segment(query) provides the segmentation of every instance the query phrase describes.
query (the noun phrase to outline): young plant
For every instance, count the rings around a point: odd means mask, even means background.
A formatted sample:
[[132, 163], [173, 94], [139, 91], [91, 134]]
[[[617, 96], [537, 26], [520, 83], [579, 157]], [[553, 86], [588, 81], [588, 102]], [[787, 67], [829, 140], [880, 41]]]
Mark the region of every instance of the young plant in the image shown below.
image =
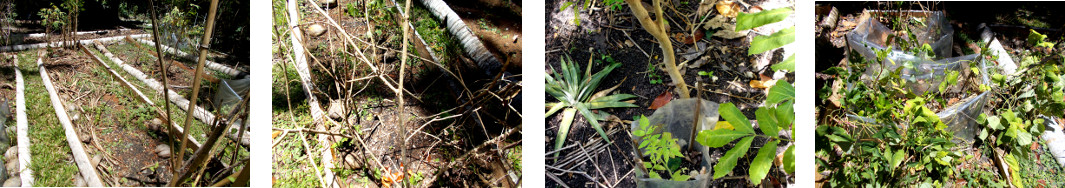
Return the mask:
[[[549, 103], [545, 106], [550, 108], [546, 113], [546, 118], [561, 110], [563, 115], [556, 141], [555, 150], [561, 149], [577, 112], [581, 114], [590, 125], [609, 143], [612, 143], [598, 121], [607, 115], [602, 112], [595, 114], [591, 110], [607, 108], [628, 107], [639, 107], [631, 101], [623, 101], [637, 96], [629, 94], [621, 94], [609, 95], [617, 86], [599, 92], [595, 92], [601, 81], [614, 69], [621, 65], [617, 62], [607, 61], [611, 63], [593, 75], [591, 70], [594, 65], [591, 61], [583, 74], [579, 73], [579, 68], [570, 61], [568, 57], [563, 57], [560, 71], [556, 71], [551, 75], [546, 75], [546, 82], [545, 89], [548, 94], [560, 101], [556, 103]], [[560, 153], [555, 153], [556, 158]]]
[[654, 133], [661, 129], [661, 125], [652, 125], [646, 117], [641, 115], [637, 120], [639, 124], [639, 128], [633, 132], [633, 136], [641, 137], [639, 144], [639, 149], [647, 150], [644, 154], [648, 156], [649, 161], [643, 161], [643, 168], [647, 171], [650, 178], [655, 178], [664, 179], [660, 172], [670, 175], [670, 179], [674, 181], [687, 181], [691, 176], [685, 173], [688, 169], [679, 167], [682, 160], [681, 146], [677, 143], [678, 139], [672, 137], [671, 132]]
[[[733, 170], [740, 158], [746, 155], [755, 137], [764, 137], [770, 140], [760, 148], [756, 157], [751, 161], [748, 175], [750, 182], [756, 185], [761, 183], [772, 167], [778, 146], [781, 141], [793, 142], [791, 139], [778, 137], [778, 131], [783, 130], [792, 130], [794, 121], [794, 89], [790, 83], [781, 82], [771, 88], [766, 100], [766, 105], [756, 110], [755, 115], [762, 135], [757, 134], [746, 117], [731, 103], [720, 104], [719, 111], [721, 116], [730, 126], [719, 126], [712, 130], [704, 130], [698, 133], [696, 141], [703, 145], [714, 148], [722, 147], [736, 139], [740, 139], [733, 148], [725, 153], [714, 167], [714, 179], [723, 177]], [[794, 145], [786, 149], [782, 168], [789, 173], [794, 173]], [[790, 131], [792, 135], [794, 138], [794, 132]]]

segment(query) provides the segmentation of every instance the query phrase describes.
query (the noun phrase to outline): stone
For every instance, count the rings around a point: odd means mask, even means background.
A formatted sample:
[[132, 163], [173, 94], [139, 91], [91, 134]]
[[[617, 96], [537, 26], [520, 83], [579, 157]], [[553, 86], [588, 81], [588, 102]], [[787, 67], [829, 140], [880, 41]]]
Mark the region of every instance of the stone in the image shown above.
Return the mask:
[[320, 0], [322, 1], [318, 1], [319, 5], [323, 8], [331, 8], [336, 7], [337, 3], [337, 1], [335, 0]]
[[157, 118], [153, 118], [149, 123], [148, 128], [152, 131], [161, 132], [163, 123], [161, 119]]
[[92, 139], [91, 135], [90, 135], [86, 133], [82, 132], [78, 135], [81, 141], [81, 142], [85, 143], [89, 143]]
[[382, 60], [392, 60], [396, 59], [396, 57], [397, 53], [394, 51], [388, 51], [384, 53], [384, 59]]
[[91, 160], [92, 167], [93, 166], [99, 166], [99, 165], [102, 160], [102, 156], [98, 154], [96, 156], [95, 154]]
[[345, 117], [346, 113], [347, 114], [345, 109], [344, 104], [341, 100], [333, 100], [330, 104], [328, 108], [327, 113], [329, 117], [335, 120], [340, 120], [340, 119]]
[[3, 183], [3, 187], [19, 187], [21, 186], [21, 182], [19, 177], [17, 176], [13, 176], [13, 177], [8, 179]]
[[155, 151], [160, 157], [165, 158], [169, 158], [171, 155], [171, 147], [165, 144], [161, 144], [156, 147]]
[[306, 28], [307, 34], [314, 37], [319, 37], [326, 33], [328, 31], [325, 27], [320, 24], [319, 24], [316, 23], [311, 25]]
[[16, 160], [9, 160], [11, 161], [6, 161], [6, 169], [9, 175], [12, 176], [16, 176], [18, 171], [18, 161]]
[[7, 161], [15, 160], [17, 157], [17, 147], [11, 147], [7, 149], [4, 155], [5, 158], [3, 158]]

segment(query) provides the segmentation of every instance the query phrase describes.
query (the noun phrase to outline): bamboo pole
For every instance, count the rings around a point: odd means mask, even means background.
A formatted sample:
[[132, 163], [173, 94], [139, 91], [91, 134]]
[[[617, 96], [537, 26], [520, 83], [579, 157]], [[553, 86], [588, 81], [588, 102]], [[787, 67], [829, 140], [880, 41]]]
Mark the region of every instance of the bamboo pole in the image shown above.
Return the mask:
[[[160, 46], [157, 51], [161, 51], [172, 54], [176, 56], [191, 60], [198, 60], [191, 54], [189, 54], [168, 46], [166, 45], [158, 44], [154, 42], [143, 39], [136, 39], [136, 41], [152, 46]], [[205, 67], [214, 70], [227, 74], [234, 77], [239, 75], [243, 73], [243, 71], [238, 70], [227, 65], [208, 60], [205, 60]], [[206, 57], [206, 53], [205, 51], [200, 55]]]
[[33, 171], [28, 168], [31, 163], [31, 154], [29, 150], [30, 142], [28, 135], [28, 124], [25, 104], [25, 82], [21, 72], [18, 67], [18, 60], [17, 56], [13, 55], [15, 69], [14, 70], [16, 78], [16, 118], [18, 161], [19, 159], [19, 170], [21, 181], [21, 185], [26, 186], [32, 186], [34, 182]]
[[[121, 85], [133, 91], [138, 96], [133, 98], [141, 102], [148, 104], [156, 113], [160, 117], [164, 119], [168, 119], [163, 111], [151, 100], [138, 89], [129, 82], [115, 71], [101, 59], [92, 53], [83, 45], [78, 45], [82, 50], [96, 62], [108, 70], [109, 74], [118, 79], [121, 83]], [[175, 123], [167, 121], [166, 124], [168, 125], [179, 134], [183, 134], [184, 130], [179, 126]], [[189, 136], [188, 138], [192, 144], [189, 148], [195, 150], [202, 146], [194, 137]], [[170, 135], [173, 136], [178, 136], [176, 135]]]
[[[401, 48], [402, 46], [401, 66], [399, 70], [399, 80], [397, 87], [394, 91], [396, 94], [398, 101], [398, 116], [400, 120], [399, 126], [401, 135], [401, 146], [400, 144], [401, 151], [401, 155], [399, 158], [400, 164], [408, 164], [408, 165], [401, 165], [401, 173], [406, 173], [408, 168], [409, 164], [407, 160], [409, 157], [406, 138], [410, 131], [407, 127], [407, 115], [405, 112], [405, 102], [403, 92], [403, 84], [404, 82], [406, 65], [408, 60], [407, 52], [408, 41], [410, 41], [410, 27], [403, 27], [403, 38]], [[403, 25], [409, 25], [410, 19], [409, 14], [401, 14]], [[409, 0], [405, 4], [405, 9], [404, 13], [409, 13], [412, 2]], [[406, 187], [410, 186], [408, 181], [399, 181]]]
[[[139, 49], [143, 50], [154, 57], [159, 58], [159, 56], [157, 52], [144, 47], [137, 40], [127, 37], [123, 39], [125, 39], [128, 43], [133, 44]], [[186, 71], [193, 72], [194, 70], [186, 66], [182, 63], [172, 60], [167, 61], [172, 65], [176, 65], [180, 68]], [[218, 79], [213, 76], [208, 72], [204, 72], [203, 77], [208, 81], [214, 83], [218, 83], [220, 79]], [[161, 45], [164, 46], [166, 45]]]
[[[313, 92], [314, 88], [310, 72], [309, 66], [306, 60], [306, 55], [301, 42], [302, 33], [297, 24], [300, 22], [297, 5], [299, 4], [294, 0], [289, 0], [287, 3], [288, 17], [289, 15], [288, 26], [291, 30], [290, 39], [295, 63], [296, 71], [300, 78], [302, 87], [306, 95], [312, 119], [318, 130], [325, 130], [327, 126], [323, 123], [324, 115], [324, 111], [320, 108], [320, 103]], [[323, 173], [322, 178], [325, 182], [325, 187], [329, 188], [338, 187], [334, 179], [334, 175], [331, 170], [335, 167], [332, 161], [332, 155], [331, 150], [327, 149], [321, 152], [321, 162], [323, 169]], [[317, 139], [320, 144], [327, 146], [332, 145], [327, 135], [318, 135]]]
[[[182, 137], [182, 146], [177, 148], [173, 147], [175, 144], [175, 138], [172, 136], [168, 137], [168, 140], [172, 155], [170, 159], [171, 168], [171, 175], [177, 172], [173, 166], [173, 165], [178, 163], [184, 155], [185, 141], [186, 143], [188, 134], [184, 131], [181, 133]], [[171, 95], [169, 91], [169, 86], [167, 82], [169, 69], [163, 62], [164, 57], [160, 53], [158, 57], [158, 65], [162, 73], [163, 78], [162, 81], [164, 92], [161, 92], [165, 98], [169, 99]], [[155, 8], [154, 0], [149, 0], [150, 13], [152, 26], [153, 39], [157, 41], [161, 38], [158, 32], [157, 15]], [[173, 122], [172, 120], [170, 105], [169, 103], [164, 102], [164, 120], [169, 124]], [[173, 133], [177, 130], [182, 128], [172, 127], [168, 127], [168, 134]], [[101, 49], [102, 52], [106, 52], [102, 45], [97, 45], [97, 47]], [[198, 78], [192, 82], [199, 83]], [[190, 103], [190, 106], [194, 106], [196, 103]], [[187, 118], [191, 113], [191, 109], [190, 113], [186, 114]], [[157, 44], [156, 49], [160, 48]], [[187, 126], [183, 128], [187, 130]]]
[[[209, 112], [205, 109], [201, 107], [193, 105], [186, 99], [169, 88], [165, 88], [159, 82], [152, 78], [150, 78], [143, 72], [125, 63], [100, 44], [95, 44], [95, 47], [113, 62], [121, 67], [125, 71], [147, 85], [148, 87], [153, 89], [160, 93], [165, 92], [169, 93], [169, 97], [168, 100], [181, 108], [187, 108], [191, 106], [195, 108], [195, 112], [191, 114], [186, 114], [189, 116], [193, 116], [208, 125], [213, 125], [215, 120], [215, 115]], [[235, 134], [230, 134], [226, 137], [240, 143], [244, 146], [249, 146], [251, 141], [247, 138], [237, 139]], [[226, 120], [218, 120], [222, 122]], [[186, 135], [182, 137], [189, 137]]]
[[70, 147], [76, 163], [83, 178], [85, 179], [89, 186], [96, 187], [102, 187], [103, 185], [92, 163], [91, 163], [77, 134], [68, 115], [65, 110], [62, 100], [58, 95], [53, 85], [41, 58], [44, 53], [41, 53], [38, 58], [37, 63], [42, 79], [43, 83], [49, 94], [52, 105], [61, 124], [64, 129], [67, 142]]
[[[191, 176], [195, 172], [201, 169], [206, 161], [214, 155], [210, 155], [212, 149], [216, 146], [219, 139], [234, 123], [230, 122], [225, 124], [225, 126], [215, 124], [210, 132], [207, 140], [202, 148], [198, 149], [194, 152], [193, 157], [186, 161], [184, 161], [182, 169], [179, 175], [174, 176], [174, 178], [168, 185], [169, 187], [173, 187], [181, 185], [183, 181]], [[238, 112], [246, 109], [249, 98], [244, 98], [229, 114], [230, 117], [234, 117]]]
[[[196, 106], [200, 89], [201, 82], [200, 81], [207, 55], [208, 44], [210, 45], [212, 35], [213, 35], [215, 23], [215, 19], [217, 12], [218, 0], [212, 0], [208, 9], [207, 24], [204, 35], [199, 47], [200, 51], [200, 54], [198, 62], [195, 68], [194, 78], [192, 84], [192, 92], [189, 99], [190, 101], [189, 106], [187, 110], [190, 115], [195, 110], [192, 106]], [[176, 186], [182, 183], [184, 177], [175, 176], [172, 182], [170, 182], [169, 186]], [[185, 125], [184, 126], [186, 130], [191, 126], [192, 117], [186, 115]], [[183, 160], [185, 151], [181, 151], [177, 156], [179, 160]], [[186, 143], [185, 136], [182, 136], [181, 148], [185, 148]], [[207, 144], [211, 144], [209, 139]], [[216, 124], [208, 124], [211, 125], [218, 125]], [[209, 145], [208, 147], [213, 147]]]

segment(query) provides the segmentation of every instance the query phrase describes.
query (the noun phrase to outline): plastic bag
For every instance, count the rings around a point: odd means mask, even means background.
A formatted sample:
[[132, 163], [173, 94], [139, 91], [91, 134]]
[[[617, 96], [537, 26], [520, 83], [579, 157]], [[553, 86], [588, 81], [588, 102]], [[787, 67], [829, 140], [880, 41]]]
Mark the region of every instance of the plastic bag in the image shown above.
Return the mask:
[[[690, 98], [688, 99], [680, 99], [674, 100], [655, 111], [648, 119], [652, 125], [662, 125], [661, 132], [669, 132], [678, 140], [678, 144], [683, 148], [687, 148], [688, 140], [693, 133], [692, 128], [695, 113], [696, 101], [701, 101], [700, 119], [700, 125], [696, 129], [694, 133], [704, 130], [711, 130], [718, 121], [718, 104], [714, 102], [701, 99]], [[709, 148], [700, 144], [693, 146], [703, 157], [700, 168], [705, 168], [707, 171], [691, 177], [690, 181], [675, 181], [664, 179], [660, 179], [648, 178], [647, 172], [643, 168], [637, 167], [636, 174], [636, 179], [637, 187], [708, 187], [711, 180], [712, 167], [710, 164]], [[637, 122], [633, 122], [631, 129], [634, 131], [640, 127]], [[638, 143], [641, 139], [640, 137], [635, 137]], [[703, 170], [701, 169], [688, 169], [691, 170]]]
[[928, 44], [931, 46], [936, 58], [932, 60], [936, 60], [951, 56], [952, 50], [952, 38], [953, 30], [945, 16], [942, 12], [938, 11], [866, 11], [863, 15], [857, 27], [846, 35], [849, 50], [856, 51], [866, 59], [876, 59], [876, 55], [875, 50], [883, 50], [888, 49], [895, 53], [905, 54], [906, 52], [895, 50], [894, 47], [889, 47], [892, 39], [888, 36], [894, 35], [893, 31], [875, 19], [872, 15], [903, 15], [907, 19], [914, 19], [914, 22], [923, 23], [924, 27], [913, 28], [909, 31], [913, 32], [917, 39], [916, 44]]
[[[927, 41], [932, 43], [936, 58], [911, 54], [905, 51], [899, 51], [885, 47], [887, 36], [894, 32], [873, 19], [863, 16], [866, 20], [862, 21], [857, 28], [847, 35], [849, 48], [868, 60], [877, 58], [875, 51], [890, 50], [884, 59], [878, 64], [872, 62], [863, 74], [863, 80], [869, 84], [883, 76], [889, 75], [896, 70], [900, 70], [900, 78], [905, 79], [906, 83], [904, 87], [908, 92], [920, 94], [929, 93], [939, 93], [938, 87], [946, 80], [947, 73], [954, 71], [959, 72], [958, 83], [970, 83], [969, 79], [975, 79], [978, 84], [990, 85], [989, 66], [978, 54], [946, 58], [941, 58], [951, 54], [951, 35], [953, 31], [941, 12], [914, 11], [886, 12], [892, 14], [922, 15], [927, 17], [928, 29], [915, 33], [919, 41]], [[973, 142], [979, 127], [975, 119], [981, 114], [987, 102], [989, 92], [985, 91], [965, 98], [960, 102], [940, 110], [937, 114], [950, 131], [954, 132], [955, 142], [963, 141]], [[850, 114], [849, 119], [869, 123], [876, 123], [874, 119]], [[979, 76], [972, 76], [973, 72], [969, 69], [971, 63], [977, 63], [980, 71]], [[949, 86], [945, 92], [963, 92], [964, 87]], [[884, 13], [884, 11], [869, 11], [865, 14]], [[854, 85], [848, 83], [848, 88]], [[943, 32], [934, 32], [938, 30]]]

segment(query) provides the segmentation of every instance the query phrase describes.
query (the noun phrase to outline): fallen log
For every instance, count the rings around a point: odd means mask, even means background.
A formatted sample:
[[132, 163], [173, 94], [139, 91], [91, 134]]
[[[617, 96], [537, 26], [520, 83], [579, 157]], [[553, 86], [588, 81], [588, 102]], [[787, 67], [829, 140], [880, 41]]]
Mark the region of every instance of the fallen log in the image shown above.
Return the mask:
[[[113, 62], [121, 67], [126, 72], [135, 77], [146, 85], [160, 93], [164, 92], [164, 91], [169, 93], [169, 101], [177, 105], [182, 109], [189, 109], [190, 102], [179, 94], [168, 88], [164, 88], [159, 81], [155, 80], [136, 68], [124, 63], [125, 62], [118, 58], [109, 51], [101, 44], [95, 42], [94, 46]], [[189, 114], [207, 125], [215, 125], [215, 115], [203, 108], [198, 106], [192, 105], [194, 108], [193, 113]], [[246, 147], [250, 145], [250, 138], [244, 137], [237, 142]], [[232, 140], [238, 140], [235, 130], [234, 133], [226, 136]], [[239, 122], [236, 123], [239, 125], [244, 125]], [[222, 120], [220, 121], [224, 122], [227, 120]]]
[[43, 65], [43, 61], [40, 57], [45, 55], [41, 54], [37, 61], [37, 65], [42, 78], [43, 83], [50, 96], [50, 100], [62, 127], [64, 128], [67, 142], [71, 149], [72, 154], [82, 176], [90, 187], [102, 187], [103, 185], [93, 165], [87, 155], [75, 129], [74, 129], [71, 121], [63, 106], [63, 103], [52, 83], [47, 70]]
[[28, 168], [31, 163], [31, 157], [29, 149], [30, 144], [30, 140], [28, 136], [28, 123], [25, 104], [25, 82], [21, 72], [18, 68], [18, 57], [13, 55], [14, 69], [16, 80], [16, 120], [17, 148], [19, 164], [19, 170], [21, 185], [26, 186], [32, 186], [34, 181], [32, 170]]
[[429, 9], [432, 14], [439, 19], [443, 20], [449, 32], [457, 38], [467, 55], [477, 62], [477, 66], [488, 76], [495, 76], [501, 70], [502, 66], [501, 62], [488, 50], [480, 40], [457, 14], [442, 0], [421, 0], [422, 4]]

